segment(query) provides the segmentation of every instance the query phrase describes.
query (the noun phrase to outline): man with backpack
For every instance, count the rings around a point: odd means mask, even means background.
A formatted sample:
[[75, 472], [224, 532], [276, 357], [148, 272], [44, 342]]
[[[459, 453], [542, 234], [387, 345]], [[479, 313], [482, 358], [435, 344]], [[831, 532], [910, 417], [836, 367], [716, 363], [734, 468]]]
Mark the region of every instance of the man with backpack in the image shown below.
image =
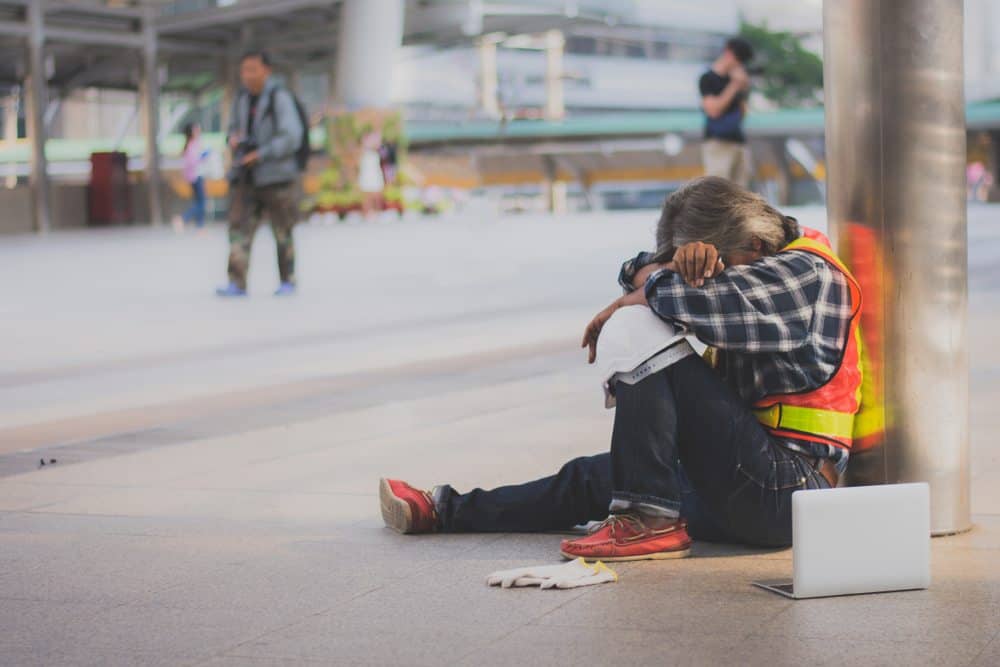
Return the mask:
[[270, 56], [265, 51], [249, 51], [241, 57], [240, 76], [243, 88], [234, 101], [227, 137], [234, 156], [230, 174], [229, 233], [228, 284], [215, 292], [222, 297], [246, 296], [248, 266], [252, 243], [263, 213], [268, 216], [276, 242], [280, 285], [274, 295], [283, 296], [294, 294], [296, 287], [294, 266], [295, 258], [293, 227], [297, 219], [297, 181], [308, 157], [308, 127], [302, 107], [293, 94], [273, 80]]

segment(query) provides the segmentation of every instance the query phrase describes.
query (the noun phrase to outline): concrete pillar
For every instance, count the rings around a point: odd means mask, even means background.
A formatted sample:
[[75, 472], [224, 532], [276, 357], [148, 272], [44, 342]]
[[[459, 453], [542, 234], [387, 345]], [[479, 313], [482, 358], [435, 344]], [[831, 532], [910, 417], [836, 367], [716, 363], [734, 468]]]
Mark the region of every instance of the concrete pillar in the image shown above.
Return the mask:
[[157, 38], [154, 21], [155, 19], [154, 8], [147, 6], [144, 10], [142, 33], [143, 37], [142, 58], [141, 102], [144, 116], [145, 161], [149, 198], [150, 222], [154, 227], [163, 223], [163, 214], [160, 187], [161, 183], [159, 163], [160, 157], [158, 144], [159, 130], [159, 101], [160, 85], [157, 55]]
[[221, 131], [226, 134], [231, 118], [232, 107], [241, 87], [239, 76], [239, 67], [242, 54], [249, 49], [253, 39], [253, 27], [248, 23], [241, 26], [239, 41], [229, 44], [226, 55], [221, 64], [221, 77], [223, 84], [223, 92], [221, 101], [220, 120]]
[[479, 108], [482, 113], [487, 116], [497, 118], [501, 115], [498, 93], [497, 41], [491, 37], [485, 36], [479, 40], [480, 92]]
[[559, 180], [558, 165], [556, 159], [550, 156], [544, 156], [542, 160], [545, 179], [544, 184], [544, 194], [547, 211], [557, 215], [564, 215], [568, 209], [568, 187], [565, 181]]
[[403, 0], [344, 0], [341, 8], [335, 78], [336, 102], [351, 108], [384, 108], [389, 107], [393, 66], [397, 52], [402, 42], [404, 10]]
[[775, 164], [778, 170], [776, 181], [776, 204], [780, 206], [787, 206], [790, 202], [790, 195], [792, 179], [791, 174], [791, 167], [789, 159], [786, 153], [785, 142], [780, 139], [773, 139], [768, 142], [773, 153]]
[[28, 47], [28, 70], [25, 85], [25, 93], [27, 132], [31, 147], [31, 161], [30, 184], [32, 205], [33, 227], [38, 233], [47, 233], [50, 228], [49, 186], [47, 163], [45, 152], [46, 135], [45, 131], [44, 112], [47, 102], [47, 83], [45, 71], [44, 52], [45, 45], [44, 32], [44, 0], [35, 0], [27, 5], [27, 15], [29, 28]]
[[12, 143], [16, 141], [18, 137], [18, 115], [19, 100], [18, 95], [15, 93], [8, 96], [4, 102], [4, 128], [3, 141], [7, 143]]
[[[870, 459], [874, 472], [863, 482], [927, 482], [931, 485], [931, 531], [939, 535], [969, 528], [968, 360], [966, 339], [967, 259], [965, 176], [966, 133], [964, 116], [962, 3], [931, 0], [826, 0], [824, 4], [824, 56], [829, 218], [842, 252], [862, 281], [866, 305], [861, 324], [879, 327], [865, 336], [875, 340], [874, 358], [880, 360], [871, 377], [884, 388], [884, 444]], [[851, 469], [858, 460], [852, 452]]]
[[565, 41], [562, 31], [550, 30], [545, 35], [546, 73], [546, 89], [545, 118], [549, 120], [559, 120], [565, 116], [564, 90], [564, 75], [563, 60]]
[[232, 108], [239, 90], [238, 54], [232, 53], [225, 57], [220, 65], [220, 78], [222, 82], [222, 94], [220, 102], [220, 131], [225, 134], [231, 121]]

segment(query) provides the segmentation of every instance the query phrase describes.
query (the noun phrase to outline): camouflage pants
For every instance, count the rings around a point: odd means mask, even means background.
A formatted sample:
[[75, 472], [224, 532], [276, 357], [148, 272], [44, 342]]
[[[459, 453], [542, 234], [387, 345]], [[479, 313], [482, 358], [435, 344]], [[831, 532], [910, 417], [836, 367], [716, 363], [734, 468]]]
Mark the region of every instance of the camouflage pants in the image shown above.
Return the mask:
[[297, 218], [297, 189], [294, 183], [255, 187], [238, 183], [231, 187], [229, 213], [228, 217], [230, 249], [228, 271], [230, 281], [246, 290], [248, 266], [253, 240], [263, 215], [268, 217], [276, 241], [278, 268], [281, 282], [295, 283], [294, 267], [295, 257], [293, 228]]

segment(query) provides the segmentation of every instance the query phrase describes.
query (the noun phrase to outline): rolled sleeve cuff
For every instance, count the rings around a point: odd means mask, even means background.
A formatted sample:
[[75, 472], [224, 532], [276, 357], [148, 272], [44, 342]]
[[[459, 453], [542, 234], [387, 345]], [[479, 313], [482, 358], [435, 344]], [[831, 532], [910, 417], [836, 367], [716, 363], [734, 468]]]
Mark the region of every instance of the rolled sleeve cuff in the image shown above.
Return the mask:
[[649, 275], [644, 285], [644, 289], [647, 301], [650, 302], [651, 298], [655, 296], [657, 282], [665, 275], [672, 275], [674, 272], [668, 269], [660, 269]]

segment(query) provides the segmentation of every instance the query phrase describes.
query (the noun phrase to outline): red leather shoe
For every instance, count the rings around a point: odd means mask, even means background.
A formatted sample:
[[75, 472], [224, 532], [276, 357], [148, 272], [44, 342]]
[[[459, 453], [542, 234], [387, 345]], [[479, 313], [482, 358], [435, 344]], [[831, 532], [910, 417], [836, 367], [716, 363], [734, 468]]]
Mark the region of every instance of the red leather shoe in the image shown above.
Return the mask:
[[437, 528], [438, 516], [430, 493], [413, 487], [402, 481], [382, 478], [380, 482], [379, 493], [382, 517], [386, 526], [404, 534], [435, 532]]
[[686, 530], [686, 522], [680, 519], [656, 528], [649, 527], [642, 518], [634, 514], [619, 514], [610, 516], [585, 537], [572, 540], [562, 540], [561, 552], [564, 557], [571, 559], [581, 557], [587, 560], [618, 561], [683, 558], [689, 555], [691, 542]]

